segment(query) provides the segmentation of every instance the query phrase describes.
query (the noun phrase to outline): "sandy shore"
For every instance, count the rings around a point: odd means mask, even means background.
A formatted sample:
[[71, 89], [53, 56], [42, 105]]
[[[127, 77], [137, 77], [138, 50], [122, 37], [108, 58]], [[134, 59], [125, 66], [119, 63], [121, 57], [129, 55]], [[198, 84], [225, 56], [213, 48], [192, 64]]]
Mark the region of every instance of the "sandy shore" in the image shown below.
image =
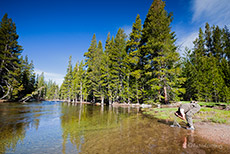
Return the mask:
[[208, 140], [219, 144], [223, 144], [230, 145], [230, 125], [221, 124], [217, 124], [211, 123], [203, 122], [201, 123], [195, 123], [196, 130], [194, 131], [200, 136]]

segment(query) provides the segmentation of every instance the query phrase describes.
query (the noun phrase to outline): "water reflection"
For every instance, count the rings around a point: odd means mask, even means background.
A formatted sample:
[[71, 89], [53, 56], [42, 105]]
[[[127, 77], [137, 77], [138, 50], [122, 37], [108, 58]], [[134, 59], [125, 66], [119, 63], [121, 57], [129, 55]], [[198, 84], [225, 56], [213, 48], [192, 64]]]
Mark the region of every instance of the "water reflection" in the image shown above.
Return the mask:
[[63, 153], [72, 153], [66, 147], [70, 147], [71, 144], [75, 146], [77, 153], [169, 153], [167, 152], [176, 153], [214, 153], [218, 150], [218, 153], [228, 153], [228, 149], [222, 149], [212, 146], [200, 146], [203, 145], [211, 145], [197, 136], [194, 131], [188, 131], [184, 129], [176, 128], [170, 128], [169, 124], [158, 122], [158, 120], [146, 118], [141, 115], [136, 108], [117, 108], [106, 106], [94, 106], [78, 105], [74, 106], [62, 104], [62, 115], [61, 120], [63, 136]]
[[138, 108], [132, 108], [128, 107], [124, 108], [108, 106], [99, 106], [74, 104], [51, 102], [40, 102], [42, 103], [18, 104], [0, 104], [0, 153], [42, 153], [61, 153], [65, 154], [74, 153], [101, 153], [105, 154], [110, 153], [117, 153], [121, 154], [126, 153], [207, 153], [228, 153], [229, 149], [224, 146], [218, 145], [198, 137], [196, 132], [178, 128], [171, 128], [169, 123], [160, 121], [160, 122], [156, 119], [152, 119], [145, 117], [140, 113]]
[[[33, 129], [37, 132], [41, 126], [41, 117], [45, 118], [43, 117], [46, 115], [54, 115], [56, 112], [55, 104], [56, 105], [60, 104], [58, 102], [54, 102], [44, 101], [43, 102], [21, 103], [1, 103], [0, 106], [0, 153], [24, 153], [20, 151], [24, 147], [24, 143], [25, 141], [27, 146], [31, 142], [32, 142], [30, 138], [32, 138], [31, 134]], [[51, 116], [52, 119], [55, 116]], [[31, 145], [31, 147], [33, 146], [35, 145]]]
[[34, 108], [27, 105], [18, 104], [12, 103], [5, 103], [0, 105], [0, 153], [4, 153], [8, 149], [12, 149], [14, 150], [17, 145], [17, 143], [21, 142], [25, 139], [26, 130], [31, 128], [32, 127], [38, 128], [40, 120], [39, 119], [40, 114], [38, 113], [41, 111], [41, 107]]
[[[110, 106], [92, 106], [81, 104], [74, 105], [63, 103], [61, 109], [62, 116], [61, 117], [61, 124], [63, 135], [62, 133], [63, 141], [63, 147], [62, 152], [65, 153], [68, 151], [66, 147], [68, 145], [68, 141], [70, 141], [76, 148], [78, 153], [82, 151], [83, 144], [87, 144], [90, 140], [95, 140], [92, 138], [96, 138], [102, 131], [112, 130], [115, 128], [119, 127], [121, 124], [122, 120], [130, 116], [130, 110], [128, 110], [120, 108], [113, 108]], [[119, 114], [121, 112], [124, 114]]]

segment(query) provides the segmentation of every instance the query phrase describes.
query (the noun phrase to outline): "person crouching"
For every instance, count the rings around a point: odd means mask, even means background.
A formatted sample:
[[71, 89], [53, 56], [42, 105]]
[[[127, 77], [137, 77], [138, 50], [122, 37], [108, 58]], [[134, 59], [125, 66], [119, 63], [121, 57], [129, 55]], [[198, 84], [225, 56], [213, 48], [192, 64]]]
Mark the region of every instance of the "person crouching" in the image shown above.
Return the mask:
[[175, 112], [175, 115], [181, 119], [184, 120], [188, 121], [187, 122], [189, 127], [186, 129], [190, 130], [194, 130], [195, 128], [194, 129], [193, 123], [192, 116], [200, 110], [201, 108], [197, 101], [192, 101], [189, 103], [179, 105], [181, 106], [177, 109], [179, 110]]

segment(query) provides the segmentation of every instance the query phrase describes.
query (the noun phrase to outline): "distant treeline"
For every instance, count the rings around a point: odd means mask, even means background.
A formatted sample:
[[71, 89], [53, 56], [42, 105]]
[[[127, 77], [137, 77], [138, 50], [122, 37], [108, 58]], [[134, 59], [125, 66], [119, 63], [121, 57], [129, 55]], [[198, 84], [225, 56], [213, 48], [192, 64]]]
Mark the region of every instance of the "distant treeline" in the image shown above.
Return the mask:
[[37, 95], [33, 96], [33, 98], [38, 100], [45, 99], [53, 99], [58, 98], [58, 87], [55, 83], [51, 81], [47, 82], [44, 81], [44, 74], [36, 76], [34, 72], [34, 66], [32, 60], [30, 63], [27, 56], [23, 57], [21, 54], [23, 49], [18, 43], [18, 39], [19, 37], [16, 31], [16, 26], [12, 19], [7, 17], [9, 16], [6, 13], [2, 19], [0, 23], [0, 99], [4, 99], [10, 101], [19, 101], [23, 98], [31, 94], [35, 91], [41, 87], [45, 87], [40, 91], [39, 91]]
[[101, 41], [97, 43], [95, 34], [94, 33], [88, 52], [84, 53], [85, 61], [78, 62], [73, 69], [70, 57], [66, 75], [63, 83], [60, 89], [60, 98], [69, 101], [85, 101], [107, 103], [119, 102], [134, 103], [155, 103], [153, 102], [168, 103], [181, 100], [217, 101], [229, 102], [230, 96], [230, 69], [229, 65], [230, 43], [230, 33], [227, 27], [221, 29], [217, 26], [210, 27], [207, 22], [204, 34], [200, 28], [199, 36], [194, 42], [194, 49], [185, 51], [185, 57], [180, 57], [179, 53], [177, 52], [178, 48], [175, 44], [176, 38], [175, 34], [171, 30], [172, 14], [165, 11], [165, 3], [161, 0], [156, 0], [152, 3], [143, 25], [141, 23], [140, 15], [137, 15], [135, 23], [133, 25], [131, 34], [127, 37], [123, 29], [119, 29], [115, 37], [111, 37], [109, 32], [106, 40], [104, 50]]

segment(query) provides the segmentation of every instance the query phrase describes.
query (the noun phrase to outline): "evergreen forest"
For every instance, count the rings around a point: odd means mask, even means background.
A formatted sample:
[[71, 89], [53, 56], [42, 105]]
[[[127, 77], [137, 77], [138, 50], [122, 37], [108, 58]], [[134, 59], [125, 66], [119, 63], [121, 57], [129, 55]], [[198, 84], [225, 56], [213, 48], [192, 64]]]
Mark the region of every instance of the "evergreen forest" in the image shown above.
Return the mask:
[[9, 16], [5, 14], [2, 19], [0, 23], [0, 100], [15, 101], [22, 101], [27, 97], [31, 99], [39, 100], [50, 99], [57, 99], [58, 97], [59, 87], [55, 82], [51, 81], [46, 82], [44, 78], [44, 74], [36, 75], [34, 69], [33, 61], [29, 62], [27, 55], [24, 58], [21, 54], [23, 50], [22, 47], [18, 43], [18, 39], [19, 37], [16, 31], [16, 26], [12, 19], [7, 17]]
[[34, 71], [33, 61], [29, 62], [28, 57], [23, 57], [21, 53], [23, 49], [17, 42], [19, 36], [17, 35], [15, 23], [6, 15], [1, 19], [0, 28], [0, 99], [19, 101], [28, 96], [36, 100], [49, 99], [57, 99], [72, 102], [90, 102], [94, 103], [99, 102], [103, 104], [122, 103], [145, 103], [149, 104], [158, 103], [166, 104], [176, 102], [182, 100], [195, 100], [209, 102], [229, 102], [230, 98], [230, 32], [227, 26], [222, 28], [217, 25], [210, 25], [206, 23], [205, 27], [198, 30], [199, 36], [193, 41], [194, 47], [191, 49], [185, 49], [184, 55], [179, 55], [179, 48], [176, 44], [176, 35], [171, 28], [171, 23], [173, 19], [173, 15], [165, 10], [165, 2], [161, 0], [154, 0], [142, 25], [140, 15], [137, 15], [132, 27], [132, 32], [127, 36], [121, 27], [113, 37], [109, 32], [105, 43], [96, 39], [96, 34], [93, 35], [88, 50], [84, 54], [85, 59], [73, 65], [71, 56], [70, 55], [66, 74], [63, 82], [60, 87], [53, 81], [46, 82], [44, 78], [44, 74], [36, 75]]

